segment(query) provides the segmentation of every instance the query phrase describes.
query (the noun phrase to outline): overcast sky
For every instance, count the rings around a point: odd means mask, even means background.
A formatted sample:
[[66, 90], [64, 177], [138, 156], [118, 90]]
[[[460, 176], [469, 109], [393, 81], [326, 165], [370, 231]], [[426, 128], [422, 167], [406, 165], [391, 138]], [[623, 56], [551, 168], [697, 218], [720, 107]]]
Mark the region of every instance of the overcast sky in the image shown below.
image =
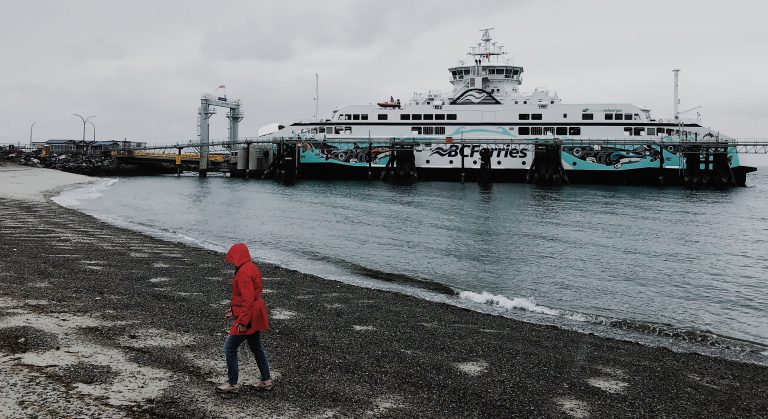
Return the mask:
[[[657, 118], [670, 116], [672, 105], [672, 68], [681, 67], [681, 110], [702, 105], [703, 124], [738, 137], [768, 137], [768, 84], [766, 80], [768, 28], [766, 3], [758, 1], [396, 1], [287, 1], [277, 2], [235, 1], [6, 1], [0, 5], [0, 142], [28, 141], [30, 124], [35, 121], [34, 139], [82, 137], [82, 122], [72, 114], [94, 115], [97, 139], [127, 139], [163, 143], [196, 139], [196, 114], [200, 96], [224, 83], [228, 97], [242, 99], [245, 114], [240, 136], [255, 136], [259, 127], [271, 122], [288, 123], [313, 116], [314, 74], [320, 74], [320, 106], [323, 116], [342, 104], [369, 103], [391, 96], [405, 100], [415, 91], [450, 90], [448, 67], [465, 58], [467, 47], [479, 42], [480, 28], [493, 27], [493, 39], [504, 45], [516, 64], [524, 66], [523, 92], [543, 85], [558, 92], [565, 103], [616, 102], [649, 106]], [[212, 119], [211, 138], [227, 136], [223, 112]]]

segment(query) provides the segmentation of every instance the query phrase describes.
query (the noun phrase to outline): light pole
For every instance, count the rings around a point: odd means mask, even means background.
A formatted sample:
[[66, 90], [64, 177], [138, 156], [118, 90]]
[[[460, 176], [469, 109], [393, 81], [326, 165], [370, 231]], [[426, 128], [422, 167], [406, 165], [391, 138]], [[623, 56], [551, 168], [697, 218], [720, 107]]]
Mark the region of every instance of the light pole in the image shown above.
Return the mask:
[[83, 149], [83, 155], [85, 155], [87, 150], [87, 147], [85, 147], [85, 138], [86, 122], [87, 122], [92, 118], [96, 116], [90, 116], [86, 118], [78, 114], [72, 114], [76, 116], [77, 116], [82, 120], [83, 124], [83, 133], [82, 137]]
[[94, 139], [96, 138], [95, 135], [95, 131], [96, 129], [94, 123], [91, 121], [85, 121], [92, 125], [93, 129], [93, 142], [97, 141]]
[[90, 118], [94, 118], [96, 116], [90, 116], [86, 118], [78, 114], [74, 114], [72, 115], [77, 116], [82, 120], [83, 124], [83, 132], [82, 141], [85, 142], [85, 138], [86, 122], [88, 122]]
[[30, 149], [32, 148], [33, 132], [33, 128], [36, 124], [36, 122], [33, 122], [30, 127], [30, 136], [29, 140], [30, 144]]

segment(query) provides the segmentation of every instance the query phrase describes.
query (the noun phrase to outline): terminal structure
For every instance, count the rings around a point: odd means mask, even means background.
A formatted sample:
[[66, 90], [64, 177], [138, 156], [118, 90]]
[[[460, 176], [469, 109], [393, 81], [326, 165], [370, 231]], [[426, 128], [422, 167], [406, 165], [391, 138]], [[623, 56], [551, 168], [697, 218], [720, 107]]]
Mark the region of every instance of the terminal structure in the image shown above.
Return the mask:
[[209, 129], [209, 118], [216, 113], [216, 107], [221, 107], [229, 109], [227, 116], [229, 121], [228, 130], [228, 139], [232, 149], [238, 143], [239, 123], [243, 118], [243, 114], [240, 100], [228, 101], [226, 96], [218, 96], [207, 94], [203, 94], [201, 98], [201, 103], [198, 116], [198, 133], [200, 150], [199, 171], [200, 176], [206, 177], [208, 170], [208, 164], [210, 136]]

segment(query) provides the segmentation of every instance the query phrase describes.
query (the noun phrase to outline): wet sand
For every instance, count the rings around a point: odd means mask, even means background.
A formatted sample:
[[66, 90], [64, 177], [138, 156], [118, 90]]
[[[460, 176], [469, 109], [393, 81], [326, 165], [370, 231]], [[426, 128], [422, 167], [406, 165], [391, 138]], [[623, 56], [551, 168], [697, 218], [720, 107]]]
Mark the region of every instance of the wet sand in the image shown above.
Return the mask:
[[0, 413], [9, 417], [47, 416], [299, 417], [768, 417], [768, 368], [656, 348], [497, 317], [390, 292], [360, 288], [261, 263], [272, 328], [264, 341], [277, 386], [273, 392], [261, 393], [248, 386], [256, 381], [257, 368], [244, 345], [241, 351], [241, 383], [246, 385], [237, 398], [222, 398], [212, 388], [226, 379], [222, 348], [228, 322], [223, 317], [231, 287], [223, 272], [223, 254], [163, 241], [111, 226], [44, 200], [23, 201], [4, 193], [6, 185], [0, 172], [0, 378]]

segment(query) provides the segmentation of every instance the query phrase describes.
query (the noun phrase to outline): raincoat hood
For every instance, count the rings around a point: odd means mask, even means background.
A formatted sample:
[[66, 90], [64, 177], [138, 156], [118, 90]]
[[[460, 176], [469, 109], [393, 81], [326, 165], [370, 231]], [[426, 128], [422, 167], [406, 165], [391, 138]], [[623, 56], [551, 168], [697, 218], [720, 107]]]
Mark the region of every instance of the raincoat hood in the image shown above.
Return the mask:
[[251, 257], [249, 252], [245, 244], [241, 243], [237, 243], [232, 246], [229, 250], [226, 256], [225, 260], [233, 264], [238, 268], [242, 266], [245, 262], [251, 261]]

